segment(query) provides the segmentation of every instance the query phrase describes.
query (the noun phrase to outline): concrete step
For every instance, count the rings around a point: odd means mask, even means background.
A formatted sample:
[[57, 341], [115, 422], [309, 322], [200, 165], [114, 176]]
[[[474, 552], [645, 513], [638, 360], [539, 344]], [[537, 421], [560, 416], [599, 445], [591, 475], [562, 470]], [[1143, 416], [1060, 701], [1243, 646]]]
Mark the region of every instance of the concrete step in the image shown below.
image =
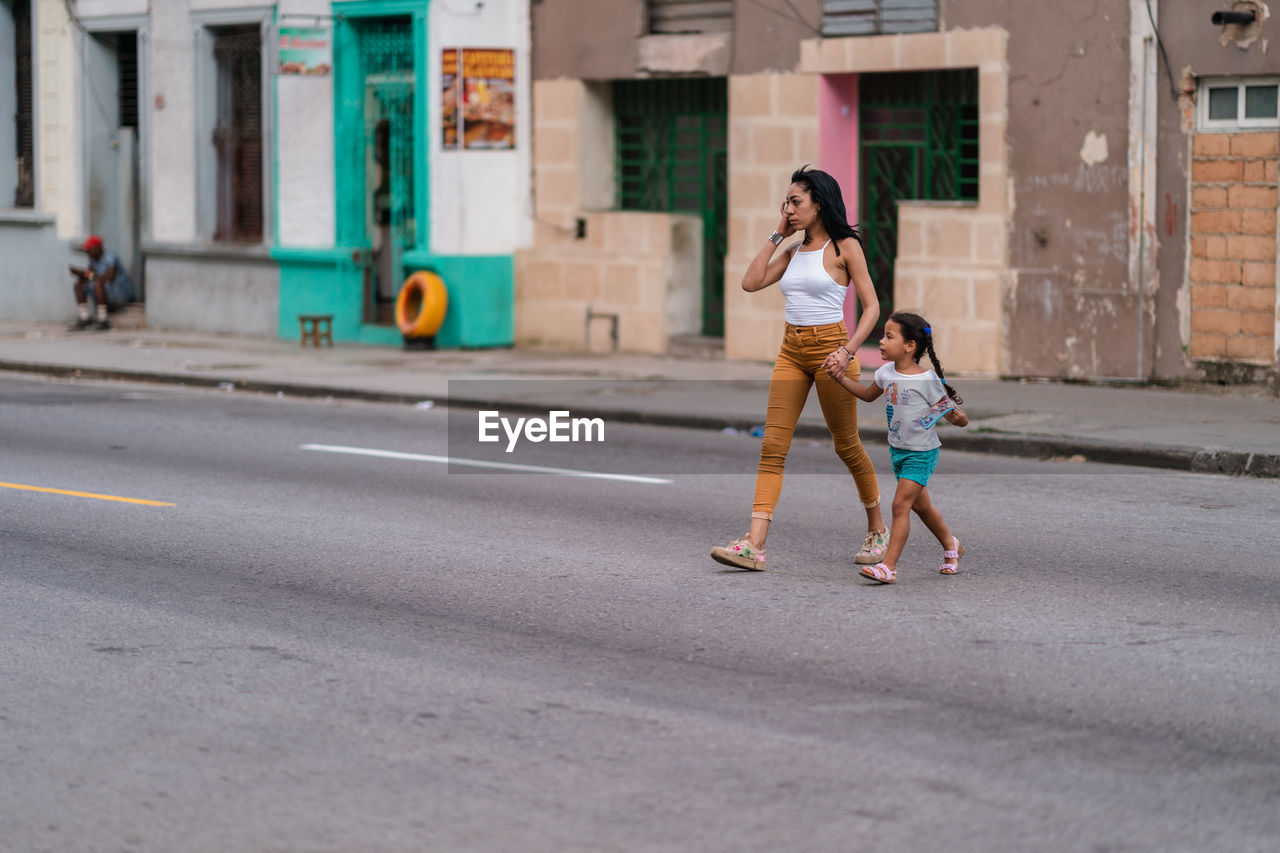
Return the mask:
[[141, 330], [146, 328], [146, 312], [144, 303], [134, 302], [111, 310], [109, 318], [113, 327], [120, 330]]

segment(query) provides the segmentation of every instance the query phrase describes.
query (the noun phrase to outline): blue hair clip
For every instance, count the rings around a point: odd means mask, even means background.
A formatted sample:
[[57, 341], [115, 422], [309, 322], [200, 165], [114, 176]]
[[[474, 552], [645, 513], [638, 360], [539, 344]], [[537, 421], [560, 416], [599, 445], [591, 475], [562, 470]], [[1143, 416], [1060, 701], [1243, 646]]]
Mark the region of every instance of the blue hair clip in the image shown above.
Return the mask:
[[931, 334], [931, 328], [927, 326], [923, 329], [926, 334]]

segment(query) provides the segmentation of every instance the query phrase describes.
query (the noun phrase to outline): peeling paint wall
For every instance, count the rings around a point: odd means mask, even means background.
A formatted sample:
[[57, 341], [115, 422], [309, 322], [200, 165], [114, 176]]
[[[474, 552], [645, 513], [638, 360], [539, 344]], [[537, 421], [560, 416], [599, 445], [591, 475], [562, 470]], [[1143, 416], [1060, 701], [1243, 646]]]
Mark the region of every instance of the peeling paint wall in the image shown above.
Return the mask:
[[1129, 85], [1129, 9], [1126, 0], [1102, 0], [1089, 4], [1059, 2], [1030, 4], [1007, 0], [979, 4], [958, 0], [942, 0], [943, 25], [949, 29], [999, 24], [1009, 30], [1009, 129], [1013, 211], [1010, 223], [1010, 277], [1005, 306], [1007, 371], [1016, 375], [1073, 376], [1128, 376], [1134, 374], [1137, 301], [1130, 287]]
[[733, 34], [655, 36], [647, 33], [647, 0], [545, 0], [532, 4], [533, 36], [533, 75], [535, 79], [576, 78], [590, 80], [610, 80], [671, 73], [711, 74], [715, 76], [794, 70], [799, 60], [800, 40], [817, 36], [821, 25], [821, 0], [790, 0], [786, 3], [763, 3], [758, 0], [735, 0]]

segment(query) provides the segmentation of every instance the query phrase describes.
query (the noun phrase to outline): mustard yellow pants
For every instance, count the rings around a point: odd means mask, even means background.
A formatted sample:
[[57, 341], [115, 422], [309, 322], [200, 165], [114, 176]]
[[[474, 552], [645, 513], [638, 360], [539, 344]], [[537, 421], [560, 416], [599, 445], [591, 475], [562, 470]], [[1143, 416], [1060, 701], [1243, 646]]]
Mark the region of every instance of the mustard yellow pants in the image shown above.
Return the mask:
[[[856, 398], [827, 375], [822, 366], [826, 356], [849, 340], [845, 324], [839, 322], [820, 326], [798, 327], [787, 323], [780, 352], [772, 374], [754, 498], [753, 517], [771, 519], [781, 491], [785, 462], [797, 423], [812, 386], [816, 385], [820, 406], [833, 438], [835, 451], [853, 476], [862, 505], [868, 508], [879, 504], [879, 493], [874, 468], [858, 436]], [[848, 367], [848, 376], [859, 377], [860, 365], [855, 357]]]

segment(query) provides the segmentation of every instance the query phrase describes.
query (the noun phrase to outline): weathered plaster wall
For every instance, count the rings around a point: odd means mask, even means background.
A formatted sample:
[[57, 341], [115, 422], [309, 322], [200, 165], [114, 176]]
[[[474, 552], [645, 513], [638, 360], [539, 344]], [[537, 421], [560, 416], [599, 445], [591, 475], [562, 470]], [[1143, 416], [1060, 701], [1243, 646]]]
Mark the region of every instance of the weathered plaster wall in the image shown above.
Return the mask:
[[799, 61], [799, 41], [819, 35], [821, 20], [821, 0], [791, 0], [787, 3], [762, 3], [757, 0], [735, 0], [732, 33], [673, 35], [651, 35], [647, 33], [647, 0], [550, 0], [532, 5], [534, 79], [577, 78], [591, 80], [623, 79], [669, 73], [692, 73], [720, 76], [794, 70]]
[[943, 24], [950, 29], [998, 24], [1008, 29], [1010, 174], [1011, 178], [1010, 275], [1005, 301], [1008, 374], [1072, 376], [1132, 376], [1136, 363], [1135, 335], [1138, 304], [1129, 282], [1130, 210], [1128, 154], [1129, 122], [1129, 9], [1123, 0], [1086, 4], [1029, 4], [1008, 0], [976, 3], [942, 0]]
[[566, 78], [601, 80], [629, 78], [635, 74], [638, 58], [638, 39], [645, 30], [645, 5], [643, 0], [592, 0], [588, 3], [569, 0], [552, 0], [532, 5], [532, 72], [535, 80]]
[[38, 0], [33, 5], [36, 64], [33, 68], [38, 101], [36, 107], [37, 209], [55, 214], [58, 235], [69, 241], [83, 236], [84, 220], [83, 171], [81, 167], [81, 133], [78, 39], [68, 16], [65, 4], [56, 0]]
[[[279, 269], [263, 250], [259, 258], [250, 258], [240, 252], [227, 256], [214, 249], [201, 253], [185, 247], [154, 247], [148, 255], [147, 324], [149, 328], [276, 337], [278, 331]], [[200, 282], [198, 287], [191, 286], [192, 282]]]
[[149, 185], [151, 189], [151, 239], [160, 242], [193, 242], [197, 240], [196, 92], [193, 30], [189, 14], [189, 0], [169, 0], [152, 4], [150, 21], [151, 35], [150, 61], [151, 103], [140, 104], [140, 109], [151, 110], [151, 132], [154, 140], [165, 140], [151, 148]]
[[[282, 246], [316, 248], [333, 247], [335, 240], [334, 100], [333, 74], [323, 75], [278, 75], [274, 79], [277, 186], [278, 243]], [[281, 0], [277, 10], [278, 26], [309, 25], [313, 22], [284, 16], [309, 14], [327, 16], [332, 8], [327, 0]]]
[[[439, 254], [456, 255], [510, 254], [518, 247], [529, 245], [533, 237], [531, 164], [532, 122], [528, 0], [488, 0], [480, 10], [457, 12], [458, 4], [432, 3], [428, 37], [429, 73], [436, 76], [442, 48], [451, 47], [513, 48], [515, 52], [517, 92], [515, 102], [516, 146], [510, 151], [442, 151], [438, 123], [427, 121], [430, 168], [431, 250]], [[428, 115], [439, 116], [441, 96], [437, 85], [428, 90]]]
[[69, 321], [75, 317], [75, 303], [72, 290], [72, 280], [67, 268], [72, 263], [84, 264], [84, 256], [74, 253], [66, 240], [61, 237], [51, 214], [11, 209], [0, 213], [0, 257], [6, 258], [4, 275], [0, 277], [0, 322], [46, 322]]

